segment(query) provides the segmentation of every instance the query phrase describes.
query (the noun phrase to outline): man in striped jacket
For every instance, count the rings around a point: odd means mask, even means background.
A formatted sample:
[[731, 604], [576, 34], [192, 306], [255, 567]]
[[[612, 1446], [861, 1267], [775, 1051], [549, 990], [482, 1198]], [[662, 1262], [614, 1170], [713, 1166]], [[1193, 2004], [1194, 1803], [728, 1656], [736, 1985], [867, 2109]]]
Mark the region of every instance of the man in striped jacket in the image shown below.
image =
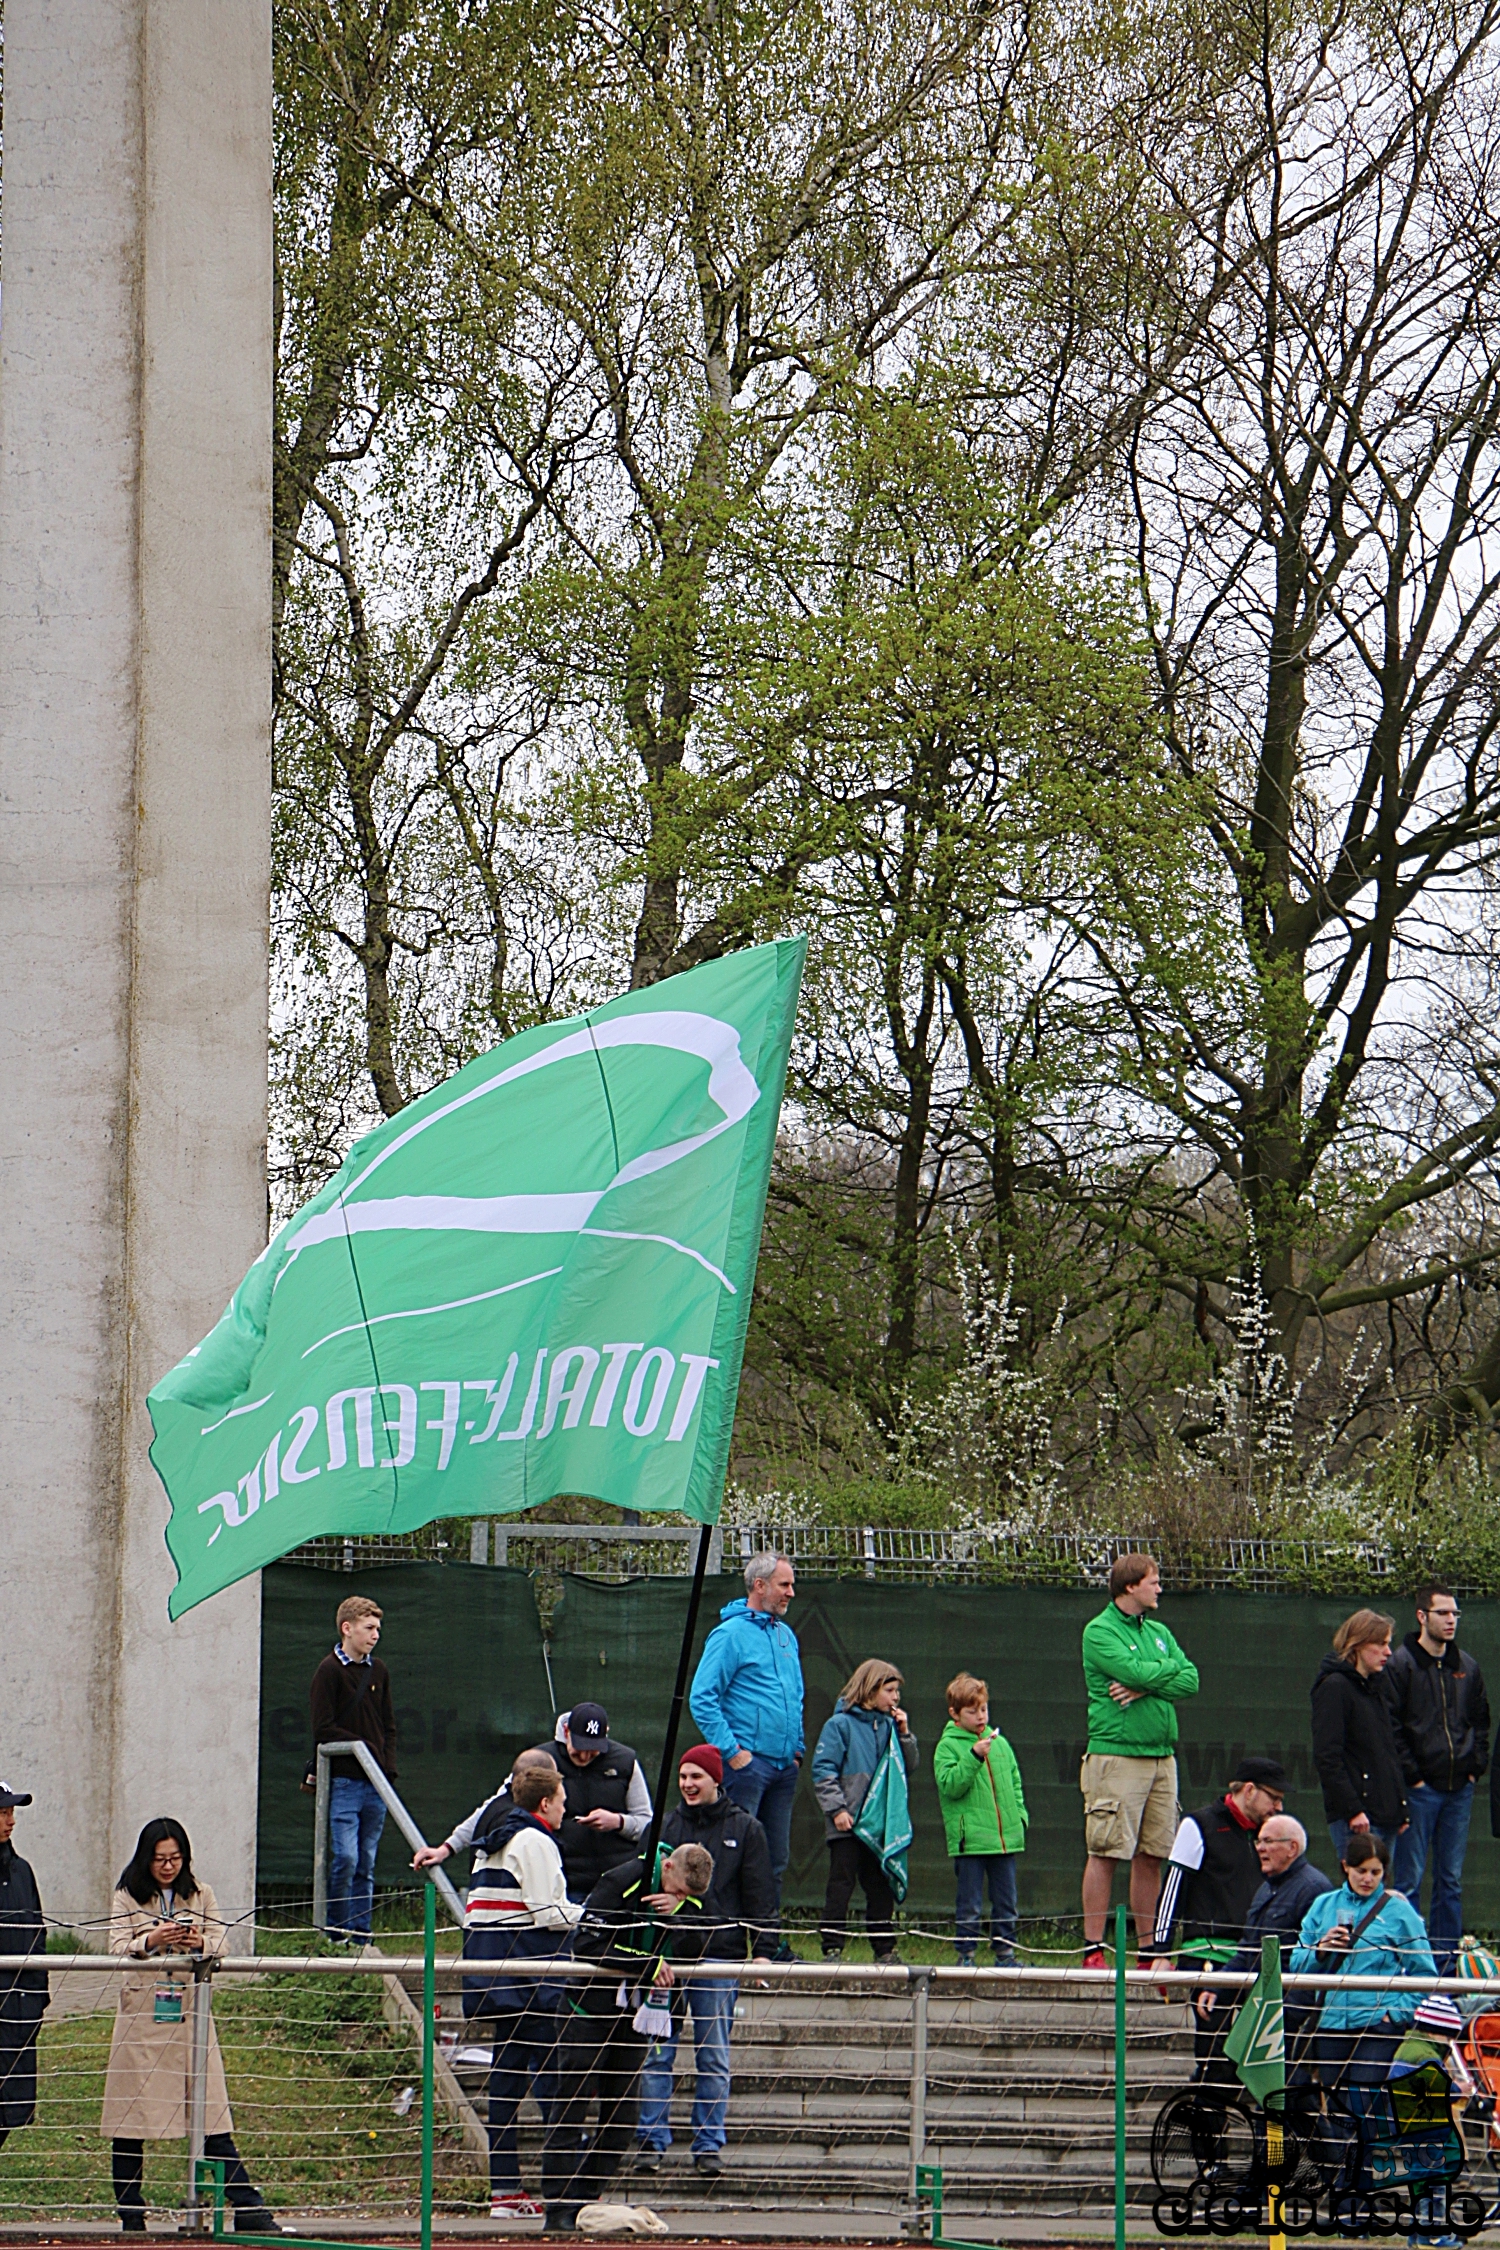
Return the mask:
[[542, 2217], [546, 2207], [523, 2191], [517, 2156], [516, 2115], [529, 2082], [546, 2121], [554, 2099], [553, 2072], [565, 1987], [560, 1980], [548, 1981], [536, 1966], [564, 1952], [583, 1908], [569, 1900], [557, 1835], [566, 1809], [564, 1786], [554, 1765], [527, 1761], [511, 1775], [508, 1795], [495, 1797], [478, 1816], [472, 1841], [473, 1869], [466, 1907], [463, 1954], [481, 1972], [464, 1976], [464, 2015], [489, 2019], [493, 2040], [488, 2117], [492, 2217]]

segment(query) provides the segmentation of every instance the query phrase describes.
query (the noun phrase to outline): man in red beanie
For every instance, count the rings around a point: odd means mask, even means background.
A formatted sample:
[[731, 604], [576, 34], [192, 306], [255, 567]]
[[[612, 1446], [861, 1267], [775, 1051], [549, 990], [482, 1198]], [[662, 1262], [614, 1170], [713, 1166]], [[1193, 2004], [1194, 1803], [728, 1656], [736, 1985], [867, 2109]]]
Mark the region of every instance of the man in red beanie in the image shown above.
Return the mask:
[[[689, 1842], [706, 1847], [714, 1862], [713, 1882], [703, 1901], [703, 1920], [713, 1925], [705, 1957], [739, 1964], [768, 1958], [777, 1940], [777, 1912], [768, 1841], [761, 1823], [734, 1803], [723, 1791], [723, 1762], [718, 1749], [701, 1744], [687, 1750], [679, 1761], [680, 1804], [666, 1814], [661, 1839], [669, 1851]], [[688, 1981], [685, 1991], [694, 2029], [696, 2088], [692, 2111], [692, 2155], [695, 2171], [709, 2179], [720, 2173], [730, 2086], [729, 2047], [738, 1982], [731, 1977]], [[679, 2019], [674, 2017], [671, 2038], [651, 2045], [641, 2072], [636, 2171], [656, 2171], [671, 2143], [669, 2116]]]

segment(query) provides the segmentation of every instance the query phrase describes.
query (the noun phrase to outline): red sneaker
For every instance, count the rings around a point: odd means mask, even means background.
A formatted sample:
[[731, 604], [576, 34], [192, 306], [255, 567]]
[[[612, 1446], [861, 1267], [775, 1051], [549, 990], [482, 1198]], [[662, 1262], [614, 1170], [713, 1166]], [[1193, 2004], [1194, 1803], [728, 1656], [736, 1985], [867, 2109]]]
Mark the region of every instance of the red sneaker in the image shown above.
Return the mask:
[[1103, 1945], [1085, 1948], [1081, 1964], [1085, 1970], [1106, 1970], [1109, 1965]]

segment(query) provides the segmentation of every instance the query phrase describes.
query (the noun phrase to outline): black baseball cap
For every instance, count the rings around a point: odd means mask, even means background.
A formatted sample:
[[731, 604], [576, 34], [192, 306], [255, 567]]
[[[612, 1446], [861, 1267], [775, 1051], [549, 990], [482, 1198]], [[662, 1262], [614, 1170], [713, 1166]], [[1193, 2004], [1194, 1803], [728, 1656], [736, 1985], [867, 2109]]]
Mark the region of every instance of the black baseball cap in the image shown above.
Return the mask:
[[1241, 1759], [1232, 1776], [1230, 1786], [1235, 1787], [1249, 1782], [1273, 1791], [1285, 1793], [1287, 1785], [1285, 1771], [1278, 1761], [1266, 1757], [1250, 1756]]
[[31, 1794], [17, 1791], [7, 1782], [0, 1782], [0, 1809], [28, 1806], [32, 1804], [33, 1798]]
[[608, 1714], [601, 1705], [591, 1702], [580, 1702], [572, 1707], [566, 1722], [566, 1732], [571, 1739], [602, 1745], [608, 1736]]

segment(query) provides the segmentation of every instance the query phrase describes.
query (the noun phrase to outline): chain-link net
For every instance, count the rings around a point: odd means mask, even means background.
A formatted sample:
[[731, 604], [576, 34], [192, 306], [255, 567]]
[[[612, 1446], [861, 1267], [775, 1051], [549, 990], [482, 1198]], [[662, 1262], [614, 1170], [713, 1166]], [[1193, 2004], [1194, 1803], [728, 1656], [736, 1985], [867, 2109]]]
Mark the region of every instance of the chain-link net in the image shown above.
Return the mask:
[[[681, 1974], [672, 2033], [633, 2020], [643, 1996], [576, 1967], [524, 2025], [510, 2017], [464, 2016], [456, 1931], [442, 1931], [436, 1960], [432, 2082], [432, 2207], [436, 2217], [538, 2232], [546, 2201], [600, 2197], [651, 2206], [676, 2234], [732, 2234], [754, 2214], [756, 2232], [921, 2230], [931, 2209], [914, 2191], [940, 2174], [945, 2234], [982, 2242], [1026, 2224], [1100, 2218], [1115, 2194], [1116, 1989], [1113, 1974], [1044, 1965], [960, 1971], [930, 1963], [800, 1962]], [[211, 1975], [211, 2016], [231, 2108], [230, 2198], [325, 2237], [347, 2226], [414, 2227], [422, 2204], [423, 1967], [417, 1933], [386, 1931], [364, 1950], [336, 1956], [313, 1933], [282, 1929], [260, 1940], [309, 1950], [221, 1963]], [[102, 2126], [121, 1975], [151, 1973], [73, 1954], [48, 1958], [53, 1998], [37, 2034], [35, 2121], [15, 2121], [0, 2152], [0, 2227], [109, 2221], [120, 2207], [119, 2154]], [[1233, 2083], [1204, 2110], [1196, 2083], [1188, 1983], [1130, 1974], [1125, 2002], [1126, 2200], [1134, 2225], [1156, 2225], [1201, 2172], [1213, 2184], [1243, 2149], [1242, 2232], [1252, 2230], [1259, 2111]], [[145, 2137], [139, 2195], [151, 2224], [177, 2226], [189, 2208], [187, 2140]], [[1462, 2108], [1465, 2171], [1453, 2188], [1495, 2207], [1493, 2088], [1478, 2061]], [[209, 2156], [225, 2157], [212, 2114], [202, 2119]], [[189, 2102], [179, 2051], [175, 2099]]]

